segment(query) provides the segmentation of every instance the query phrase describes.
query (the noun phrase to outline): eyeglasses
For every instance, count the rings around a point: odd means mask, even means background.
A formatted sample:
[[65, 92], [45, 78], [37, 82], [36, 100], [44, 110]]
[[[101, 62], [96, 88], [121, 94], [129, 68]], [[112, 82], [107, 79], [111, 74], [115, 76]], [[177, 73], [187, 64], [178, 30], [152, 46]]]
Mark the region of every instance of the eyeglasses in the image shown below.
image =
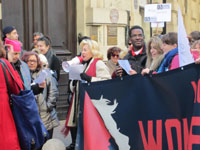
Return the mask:
[[113, 57], [117, 57], [118, 59], [119, 55], [117, 54], [112, 54]]
[[37, 60], [28, 60], [28, 63], [37, 63]]

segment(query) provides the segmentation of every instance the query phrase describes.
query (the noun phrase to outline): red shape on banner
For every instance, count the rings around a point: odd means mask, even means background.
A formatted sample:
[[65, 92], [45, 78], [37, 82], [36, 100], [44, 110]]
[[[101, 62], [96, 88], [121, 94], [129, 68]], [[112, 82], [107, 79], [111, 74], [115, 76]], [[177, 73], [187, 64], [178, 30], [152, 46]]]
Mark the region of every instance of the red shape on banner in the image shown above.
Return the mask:
[[193, 132], [193, 128], [194, 126], [198, 126], [199, 128], [200, 124], [200, 117], [192, 117], [191, 125], [189, 137], [188, 148], [188, 150], [192, 150], [192, 146], [195, 144], [200, 144], [200, 135], [194, 135]]
[[84, 135], [84, 150], [109, 150], [109, 144], [110, 146], [109, 140], [111, 137], [105, 126], [103, 121], [93, 104], [90, 98], [87, 93], [85, 93], [84, 110], [83, 117]]
[[192, 81], [191, 83], [192, 85], [194, 90], [195, 96], [194, 103], [200, 103], [200, 81], [199, 79], [197, 84], [195, 81]]
[[147, 138], [146, 138], [143, 125], [142, 121], [137, 122], [139, 123], [140, 132], [141, 132], [142, 139], [144, 146], [144, 150], [154, 149], [157, 150], [162, 150], [162, 120], [157, 120], [156, 123], [156, 140], [157, 138], [156, 142], [155, 139], [153, 135], [153, 122], [154, 121], [150, 120], [148, 122], [148, 141], [147, 143]]
[[177, 119], [168, 119], [168, 121], [167, 119], [165, 123], [166, 131], [167, 138], [168, 144], [168, 149], [170, 150], [174, 150], [173, 142], [172, 131], [171, 129], [174, 128], [176, 128], [177, 138], [178, 150], [182, 150], [182, 137], [181, 128], [181, 124], [179, 120]]

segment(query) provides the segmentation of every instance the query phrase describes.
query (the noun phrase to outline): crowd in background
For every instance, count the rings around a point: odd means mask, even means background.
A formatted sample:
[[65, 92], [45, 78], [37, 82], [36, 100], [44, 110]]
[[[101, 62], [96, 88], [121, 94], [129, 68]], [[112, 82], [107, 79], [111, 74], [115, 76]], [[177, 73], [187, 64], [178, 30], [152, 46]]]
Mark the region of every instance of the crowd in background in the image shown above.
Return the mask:
[[[118, 60], [121, 59], [128, 60], [131, 66], [130, 75], [139, 74], [145, 75], [146, 74], [165, 72], [179, 67], [179, 63], [177, 33], [175, 32], [170, 32], [164, 35], [152, 36], [146, 45], [145, 40], [145, 34], [143, 28], [139, 26], [133, 26], [129, 31], [128, 49], [124, 50], [117, 46], [111, 47], [107, 50], [107, 61], [104, 63], [102, 53], [97, 42], [86, 36], [79, 38], [79, 43], [81, 50], [81, 54], [78, 56], [82, 57], [82, 63], [84, 66], [84, 71], [80, 75], [83, 82], [92, 82], [106, 80], [123, 76], [128, 75], [118, 64]], [[16, 77], [17, 81], [25, 89], [31, 89], [35, 96], [40, 116], [49, 134], [49, 138], [51, 139], [53, 135], [53, 129], [59, 125], [59, 122], [56, 111], [56, 102], [58, 95], [58, 81], [60, 77], [60, 61], [51, 48], [51, 41], [49, 37], [37, 32], [33, 34], [33, 43], [30, 50], [26, 51], [22, 49], [23, 45], [19, 40], [19, 37], [16, 28], [12, 26], [7, 26], [2, 30], [3, 37], [1, 42], [0, 40], [0, 57], [6, 62], [13, 73]], [[71, 130], [72, 144], [66, 149], [71, 150], [75, 148], [79, 108], [79, 82], [82, 81], [72, 80], [69, 83], [68, 92], [72, 95], [69, 100], [70, 106], [67, 116], [65, 126], [63, 132], [66, 136]], [[190, 50], [196, 63], [200, 63], [199, 53], [200, 54], [200, 31], [194, 31], [189, 34], [188, 37], [191, 49]], [[20, 150], [20, 147], [17, 141], [17, 134], [10, 110], [9, 110], [5, 116], [7, 117], [10, 125], [10, 132], [13, 132], [14, 136], [6, 136], [10, 139], [8, 141], [5, 137], [3, 141], [4, 134], [1, 135], [0, 141], [8, 145], [12, 141], [11, 149], [15, 148]], [[40, 74], [43, 70], [47, 70], [48, 74], [44, 82], [39, 84], [34, 82], [34, 81]], [[1, 93], [6, 91], [5, 84], [1, 83], [2, 86]], [[20, 92], [13, 90], [16, 85], [13, 85], [12, 94]], [[13, 80], [9, 79], [11, 85]], [[9, 109], [8, 105], [5, 109]]]

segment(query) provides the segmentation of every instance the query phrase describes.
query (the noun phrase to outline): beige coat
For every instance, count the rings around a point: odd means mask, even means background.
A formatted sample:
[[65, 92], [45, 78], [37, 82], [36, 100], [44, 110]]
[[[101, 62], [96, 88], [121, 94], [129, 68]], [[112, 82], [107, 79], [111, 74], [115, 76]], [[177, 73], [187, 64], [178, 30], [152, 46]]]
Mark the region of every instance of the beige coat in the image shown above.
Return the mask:
[[[79, 107], [79, 90], [78, 92], [79, 86], [79, 82], [76, 83], [76, 86], [73, 86], [73, 80], [70, 84], [70, 88], [73, 93], [73, 99], [70, 106], [71, 107], [71, 111], [67, 113], [69, 113], [69, 118], [68, 125], [69, 127], [73, 127], [77, 126], [78, 117]], [[108, 67], [107, 67], [103, 61], [99, 60], [98, 60], [96, 64], [96, 77], [92, 77], [92, 78], [91, 82], [100, 81], [111, 79], [111, 75], [110, 75]], [[86, 68], [86, 64], [83, 66], [85, 67], [84, 72], [88, 72], [87, 71], [90, 67], [91, 63], [95, 60], [93, 59], [92, 59], [87, 67]], [[76, 117], [73, 116], [76, 115]], [[75, 98], [76, 96], [76, 100]]]
[[[43, 93], [41, 93], [35, 96], [36, 97], [36, 101], [38, 106], [39, 112], [41, 119], [47, 130], [50, 130], [55, 127], [59, 125], [59, 121], [57, 117], [57, 114], [55, 109], [56, 103], [56, 97], [58, 97], [58, 90], [56, 84], [57, 82], [55, 78], [53, 77], [52, 76], [50, 72], [49, 72], [48, 76], [45, 81], [46, 81], [46, 86], [43, 91]], [[40, 73], [41, 72], [36, 72], [32, 74], [32, 78], [35, 79]]]

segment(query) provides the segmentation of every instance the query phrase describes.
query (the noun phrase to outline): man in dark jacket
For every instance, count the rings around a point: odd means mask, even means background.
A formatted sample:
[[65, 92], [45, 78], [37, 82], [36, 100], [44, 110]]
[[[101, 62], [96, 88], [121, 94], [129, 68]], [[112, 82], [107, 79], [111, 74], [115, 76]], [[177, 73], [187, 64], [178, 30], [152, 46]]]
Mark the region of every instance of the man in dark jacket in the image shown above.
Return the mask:
[[[135, 25], [137, 26], [133, 26], [129, 31], [129, 38], [132, 44], [132, 48], [131, 49], [128, 53], [124, 58], [126, 60], [128, 60], [131, 66], [131, 67], [135, 72], [136, 73], [141, 73], [142, 69], [145, 68], [146, 60], [146, 49], [144, 39], [144, 32], [142, 27]], [[121, 76], [126, 75], [125, 71], [120, 67], [117, 67], [116, 71], [114, 72], [113, 77], [117, 77]]]

